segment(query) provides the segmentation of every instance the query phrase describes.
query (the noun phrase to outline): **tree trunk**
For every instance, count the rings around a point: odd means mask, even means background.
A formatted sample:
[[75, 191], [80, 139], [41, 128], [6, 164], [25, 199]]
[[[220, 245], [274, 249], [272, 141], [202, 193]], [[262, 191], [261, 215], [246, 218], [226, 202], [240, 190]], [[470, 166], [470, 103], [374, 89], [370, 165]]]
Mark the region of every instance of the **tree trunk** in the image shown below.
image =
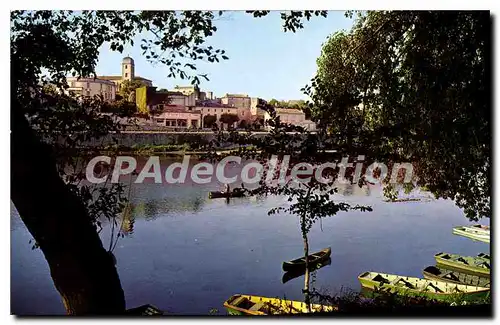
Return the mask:
[[310, 279], [309, 281], [310, 276], [308, 252], [309, 252], [309, 247], [307, 235], [304, 231], [303, 234], [304, 247], [305, 261], [305, 268], [306, 268], [305, 272], [304, 283], [304, 287], [303, 291], [305, 296], [305, 302], [308, 307], [309, 312], [310, 310], [310, 304], [309, 289], [309, 285]]
[[48, 263], [53, 281], [61, 296], [68, 314], [83, 315], [122, 314], [125, 309], [124, 294], [112, 256], [105, 250], [93, 224], [83, 204], [67, 187], [57, 173], [56, 164], [49, 147], [41, 143], [32, 130], [17, 104], [12, 101], [11, 114], [11, 199], [25, 225], [38, 244]]

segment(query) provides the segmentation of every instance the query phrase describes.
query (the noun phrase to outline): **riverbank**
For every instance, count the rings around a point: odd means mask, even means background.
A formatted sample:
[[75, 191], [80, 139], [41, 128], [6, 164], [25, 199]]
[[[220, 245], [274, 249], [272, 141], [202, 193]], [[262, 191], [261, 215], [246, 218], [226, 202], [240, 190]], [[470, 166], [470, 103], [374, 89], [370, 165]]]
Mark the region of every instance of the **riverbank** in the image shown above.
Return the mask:
[[[130, 147], [117, 145], [107, 146], [93, 150], [105, 155], [158, 155], [168, 157], [172, 157], [188, 155], [195, 156], [202, 156], [214, 151], [210, 151], [205, 149], [195, 149], [188, 143], [180, 145], [173, 145], [169, 144], [165, 145], [134, 145]], [[214, 150], [215, 154], [226, 154], [236, 150], [251, 150], [256, 148], [253, 146], [237, 146]]]

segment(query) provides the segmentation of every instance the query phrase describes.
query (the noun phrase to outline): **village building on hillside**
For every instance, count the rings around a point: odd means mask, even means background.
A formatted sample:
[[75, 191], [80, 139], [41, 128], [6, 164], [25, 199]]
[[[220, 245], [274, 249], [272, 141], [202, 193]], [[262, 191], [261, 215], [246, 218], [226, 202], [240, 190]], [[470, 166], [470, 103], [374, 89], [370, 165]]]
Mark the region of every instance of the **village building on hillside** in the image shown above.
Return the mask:
[[226, 94], [225, 96], [221, 98], [221, 103], [225, 105], [228, 105], [233, 107], [237, 107], [246, 108], [250, 109], [251, 105], [251, 99], [248, 95], [244, 94]]
[[[202, 115], [202, 122], [207, 115], [215, 116], [216, 122], [219, 127], [226, 128], [230, 126], [236, 128], [239, 122], [240, 118], [238, 113], [240, 108], [230, 106], [226, 104], [223, 104], [218, 101], [211, 100], [213, 101], [201, 101], [197, 103], [195, 110], [200, 111]], [[234, 115], [238, 117], [238, 121], [236, 121], [230, 125], [226, 123], [221, 122], [221, 116], [225, 114], [229, 114]], [[203, 129], [207, 127], [204, 122], [202, 124]]]
[[258, 104], [262, 103], [263, 99], [255, 97], [251, 97], [250, 108], [250, 114], [255, 118], [256, 117], [260, 118], [264, 118], [265, 111], [257, 107], [258, 105]]
[[151, 116], [154, 123], [156, 125], [174, 128], [200, 128], [202, 122], [201, 113], [198, 111], [186, 111], [185, 107], [172, 105], [166, 105], [162, 111], [159, 111]]
[[116, 97], [116, 93], [117, 91], [115, 83], [110, 81], [101, 79], [93, 78], [88, 78], [66, 77], [69, 87], [67, 90], [67, 92], [77, 96], [93, 97], [98, 95], [102, 96], [103, 100], [108, 101], [114, 101]]
[[214, 99], [213, 94], [213, 92], [209, 91], [205, 92], [200, 90], [198, 86], [181, 86], [177, 85], [174, 87], [174, 91], [180, 92], [185, 95], [188, 96], [194, 94], [195, 100], [210, 100]]
[[179, 92], [160, 91], [156, 91], [156, 87], [145, 87], [136, 88], [136, 104], [140, 113], [149, 114], [154, 125], [176, 128], [201, 128], [201, 112], [194, 109], [195, 103], [194, 94], [186, 96]]
[[[276, 114], [279, 118], [281, 123], [290, 124], [303, 127], [307, 130], [312, 131], [316, 131], [316, 124], [312, 121], [305, 118], [305, 113], [298, 109], [282, 108], [276, 108]], [[270, 113], [265, 112], [264, 117], [265, 128], [270, 131], [271, 127], [268, 125], [267, 121], [271, 119]]]
[[126, 80], [136, 80], [140, 81], [143, 85], [151, 87], [152, 85], [152, 81], [148, 79], [135, 75], [135, 64], [133, 58], [127, 56], [127, 57], [123, 58], [121, 65], [122, 74], [113, 76], [98, 76], [97, 78], [114, 82], [116, 85], [118, 90], [120, 90], [121, 84], [123, 82]]

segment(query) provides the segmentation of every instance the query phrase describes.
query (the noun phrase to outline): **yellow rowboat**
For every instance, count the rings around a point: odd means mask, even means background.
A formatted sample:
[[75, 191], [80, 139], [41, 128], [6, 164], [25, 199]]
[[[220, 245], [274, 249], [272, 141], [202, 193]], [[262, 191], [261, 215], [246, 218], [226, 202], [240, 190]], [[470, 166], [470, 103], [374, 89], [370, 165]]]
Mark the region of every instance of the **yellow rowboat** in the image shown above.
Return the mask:
[[[232, 296], [223, 304], [230, 315], [269, 315], [292, 314], [310, 313], [306, 303], [297, 301], [285, 300], [277, 298], [272, 298], [248, 295], [242, 295], [238, 294]], [[337, 308], [333, 306], [315, 304], [311, 304], [310, 307], [311, 312], [331, 312], [337, 310]]]
[[486, 243], [490, 243], [490, 230], [489, 226], [479, 225], [475, 225], [471, 226], [458, 226], [453, 228], [453, 234], [469, 238], [474, 240], [481, 241]]
[[438, 300], [443, 300], [454, 299], [458, 296], [464, 300], [470, 300], [481, 299], [487, 296], [490, 292], [490, 288], [460, 284], [416, 278], [376, 272], [364, 272], [357, 277], [363, 288], [371, 290], [380, 290], [392, 293], [418, 297], [420, 296]]

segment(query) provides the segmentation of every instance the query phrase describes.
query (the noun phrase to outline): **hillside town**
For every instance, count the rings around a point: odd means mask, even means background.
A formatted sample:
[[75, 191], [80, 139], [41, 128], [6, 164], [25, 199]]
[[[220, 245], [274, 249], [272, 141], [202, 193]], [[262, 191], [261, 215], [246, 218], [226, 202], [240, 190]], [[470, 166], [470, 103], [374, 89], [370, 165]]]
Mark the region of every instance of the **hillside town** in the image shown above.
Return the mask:
[[[152, 127], [168, 130], [227, 129], [243, 129], [250, 127], [257, 129], [270, 130], [266, 122], [271, 118], [269, 114], [257, 107], [258, 102], [263, 99], [256, 97], [251, 97], [247, 94], [235, 94], [227, 93], [221, 97], [216, 97], [212, 91], [202, 91], [198, 86], [175, 86], [173, 90], [159, 89], [153, 85], [153, 81], [135, 74], [134, 60], [127, 56], [121, 61], [121, 75], [107, 76], [98, 76], [94, 78], [84, 78], [68, 77], [68, 91], [76, 95], [92, 97], [98, 95], [102, 96], [103, 100], [110, 102], [125, 100], [136, 103], [137, 110], [141, 115], [137, 123], [140, 128], [147, 129]], [[276, 113], [281, 122], [303, 127], [311, 132], [317, 128], [314, 122], [306, 118], [306, 113], [297, 108], [283, 107], [276, 106]]]

